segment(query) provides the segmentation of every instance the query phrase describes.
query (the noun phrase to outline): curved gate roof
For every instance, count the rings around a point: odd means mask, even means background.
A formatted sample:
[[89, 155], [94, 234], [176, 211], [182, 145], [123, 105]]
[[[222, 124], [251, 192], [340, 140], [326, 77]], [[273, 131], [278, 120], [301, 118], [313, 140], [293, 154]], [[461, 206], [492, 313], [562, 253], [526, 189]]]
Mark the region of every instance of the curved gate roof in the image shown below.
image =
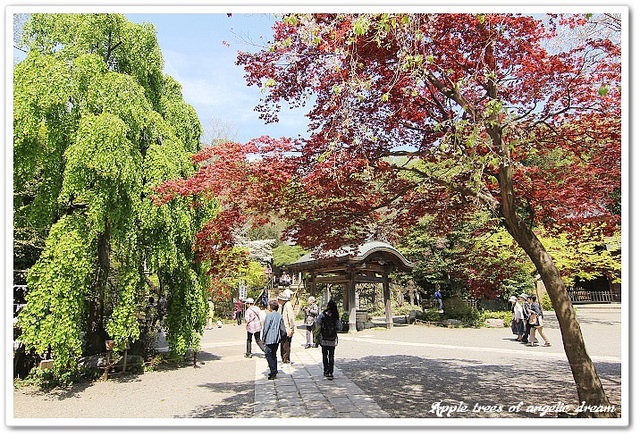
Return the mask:
[[360, 245], [355, 249], [351, 246], [344, 246], [337, 250], [321, 252], [317, 258], [311, 253], [303, 256], [295, 262], [288, 265], [288, 268], [295, 271], [310, 271], [322, 267], [327, 267], [332, 266], [345, 268], [349, 266], [360, 265], [368, 263], [388, 264], [392, 264], [399, 270], [408, 272], [412, 270], [414, 264], [409, 261], [396, 249], [390, 243], [379, 241], [370, 241]]

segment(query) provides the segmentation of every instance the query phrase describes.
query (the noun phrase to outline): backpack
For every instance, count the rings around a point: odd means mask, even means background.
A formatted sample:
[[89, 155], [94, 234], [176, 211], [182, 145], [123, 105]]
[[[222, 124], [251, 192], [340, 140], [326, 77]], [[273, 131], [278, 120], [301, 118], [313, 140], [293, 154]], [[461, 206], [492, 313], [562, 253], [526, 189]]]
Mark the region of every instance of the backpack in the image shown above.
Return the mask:
[[336, 339], [337, 335], [337, 331], [336, 320], [325, 315], [321, 321], [320, 333], [323, 340], [328, 341], [332, 341]]

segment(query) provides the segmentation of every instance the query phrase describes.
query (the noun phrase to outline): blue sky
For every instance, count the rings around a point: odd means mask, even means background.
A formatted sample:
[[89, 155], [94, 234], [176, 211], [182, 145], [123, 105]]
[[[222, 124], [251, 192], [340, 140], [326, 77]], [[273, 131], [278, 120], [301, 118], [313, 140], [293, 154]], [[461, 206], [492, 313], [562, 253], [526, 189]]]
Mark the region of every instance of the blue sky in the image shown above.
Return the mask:
[[164, 57], [164, 72], [172, 76], [181, 84], [185, 101], [195, 107], [204, 130], [211, 129], [214, 123], [221, 126], [218, 130], [230, 134], [233, 140], [244, 142], [261, 135], [269, 135], [275, 137], [305, 135], [307, 124], [304, 114], [310, 109], [282, 110], [279, 123], [266, 125], [254, 110], [262, 94], [257, 87], [247, 87], [243, 69], [235, 64], [237, 51], [258, 51], [256, 46], [271, 41], [271, 27], [275, 20], [272, 14], [233, 14], [230, 18], [225, 14], [125, 14], [129, 20], [137, 23], [150, 22], [156, 27], [158, 41]]

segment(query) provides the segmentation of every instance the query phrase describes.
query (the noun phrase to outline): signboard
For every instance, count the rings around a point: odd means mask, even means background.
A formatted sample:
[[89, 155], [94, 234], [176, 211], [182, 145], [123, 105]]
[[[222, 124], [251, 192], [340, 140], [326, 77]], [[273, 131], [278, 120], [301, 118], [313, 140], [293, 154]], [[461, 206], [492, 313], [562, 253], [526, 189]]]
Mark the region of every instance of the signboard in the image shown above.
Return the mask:
[[239, 286], [239, 299], [243, 301], [246, 300], [247, 296], [247, 286], [242, 283]]

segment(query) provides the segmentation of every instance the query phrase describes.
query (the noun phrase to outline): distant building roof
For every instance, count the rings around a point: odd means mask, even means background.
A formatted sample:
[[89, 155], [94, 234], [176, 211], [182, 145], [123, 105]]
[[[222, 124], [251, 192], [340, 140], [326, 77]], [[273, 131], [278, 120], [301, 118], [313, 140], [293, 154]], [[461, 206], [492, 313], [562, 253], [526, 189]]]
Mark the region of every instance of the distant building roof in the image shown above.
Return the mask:
[[409, 261], [396, 249], [390, 243], [379, 241], [370, 241], [362, 244], [355, 249], [351, 246], [344, 246], [336, 250], [320, 252], [316, 258], [313, 252], [305, 255], [300, 258], [294, 263], [287, 265], [290, 270], [306, 270], [328, 264], [335, 265], [335, 264], [348, 265], [360, 264], [366, 262], [391, 262], [399, 269], [405, 271], [411, 271], [414, 265]]

